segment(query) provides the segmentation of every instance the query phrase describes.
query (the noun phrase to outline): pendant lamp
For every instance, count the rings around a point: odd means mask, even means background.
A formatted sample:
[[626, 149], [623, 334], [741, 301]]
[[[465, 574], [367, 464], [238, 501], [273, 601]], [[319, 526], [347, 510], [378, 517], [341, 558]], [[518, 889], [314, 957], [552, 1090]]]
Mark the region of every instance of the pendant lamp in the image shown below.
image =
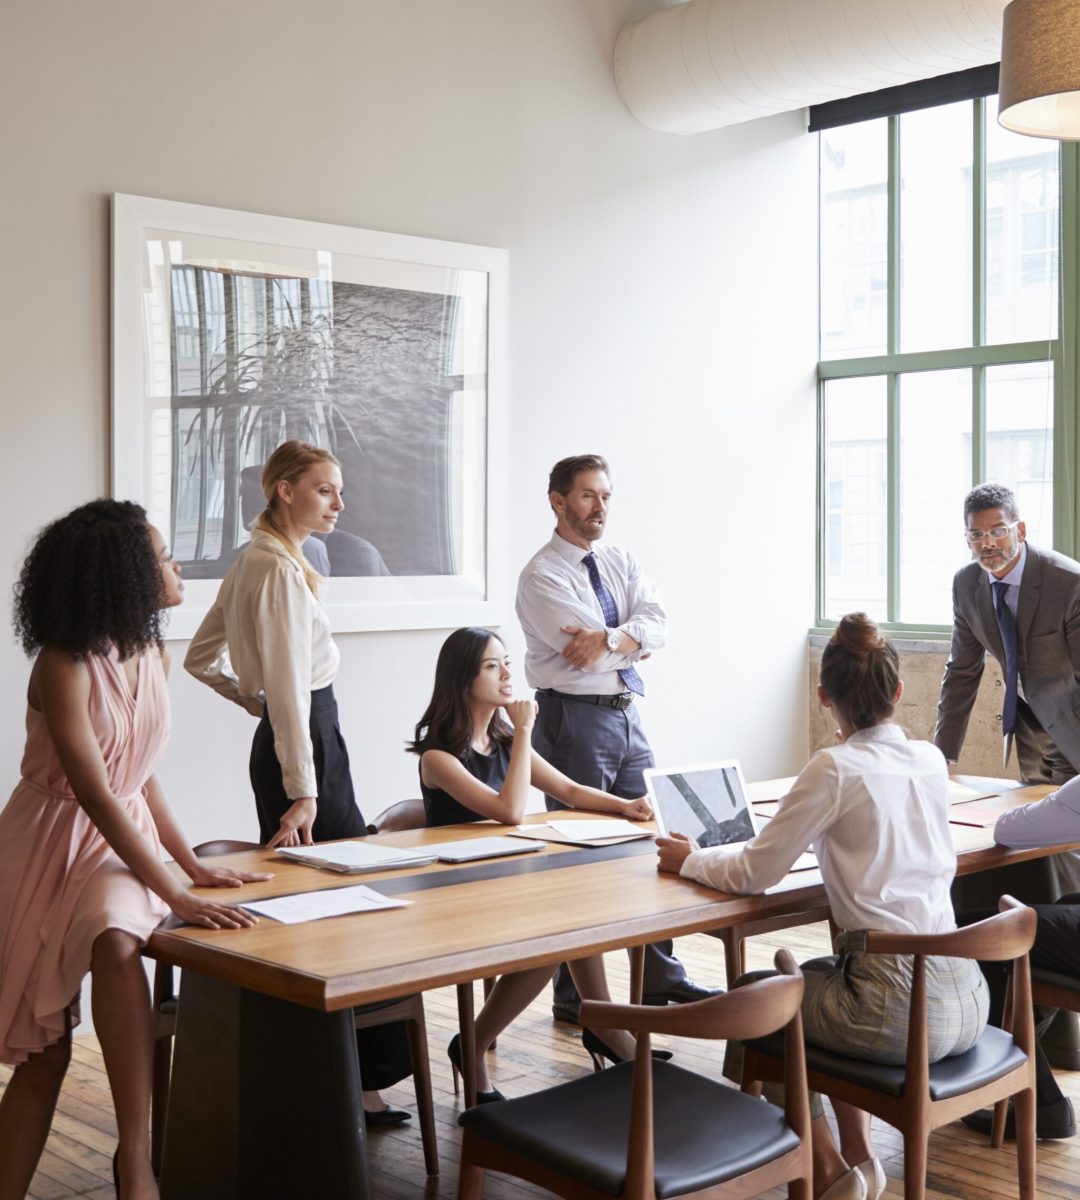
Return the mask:
[[1080, 140], [1080, 0], [1012, 0], [1005, 9], [1003, 23], [999, 99], [999, 124], [1019, 134], [1066, 140]]

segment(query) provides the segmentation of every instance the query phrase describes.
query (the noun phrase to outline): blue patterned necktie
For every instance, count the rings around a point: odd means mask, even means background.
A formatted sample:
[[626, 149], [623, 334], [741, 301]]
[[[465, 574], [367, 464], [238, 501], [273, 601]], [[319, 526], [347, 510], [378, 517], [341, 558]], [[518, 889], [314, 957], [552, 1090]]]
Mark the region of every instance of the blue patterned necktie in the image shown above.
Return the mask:
[[1002, 640], [1005, 657], [1004, 669], [1006, 690], [1002, 713], [1002, 732], [1007, 735], [1015, 730], [1018, 694], [1018, 634], [1015, 618], [1006, 601], [1008, 584], [999, 580], [992, 583], [995, 612]]
[[[619, 624], [618, 611], [613, 597], [601, 578], [594, 552], [589, 552], [582, 560], [588, 571], [592, 588], [598, 599], [607, 628], [616, 629]], [[633, 666], [618, 670], [618, 675], [626, 688], [640, 696], [644, 696], [644, 687], [642, 679]]]

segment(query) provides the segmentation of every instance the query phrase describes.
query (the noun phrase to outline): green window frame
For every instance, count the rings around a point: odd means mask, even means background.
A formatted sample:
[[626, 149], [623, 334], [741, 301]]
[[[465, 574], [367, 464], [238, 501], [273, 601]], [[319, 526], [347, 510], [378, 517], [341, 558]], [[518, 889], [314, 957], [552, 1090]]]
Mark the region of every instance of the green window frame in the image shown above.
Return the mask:
[[[987, 456], [986, 370], [995, 366], [1050, 361], [1053, 371], [1053, 549], [1076, 558], [1080, 549], [1080, 501], [1075, 484], [1080, 442], [1080, 423], [1077, 418], [1080, 339], [1080, 143], [1060, 144], [1060, 194], [1058, 330], [1056, 340], [986, 344], [986, 96], [973, 96], [973, 104], [972, 237], [972, 338], [969, 346], [939, 350], [908, 352], [900, 351], [900, 115], [888, 115], [887, 248], [887, 349], [881, 356], [821, 359], [817, 366], [817, 515], [816, 630], [825, 631], [836, 625], [826, 614], [827, 538], [830, 508], [826, 470], [827, 443], [825, 391], [830, 381], [861, 377], [884, 379], [887, 393], [886, 494], [886, 551], [887, 613], [881, 627], [910, 638], [946, 639], [951, 626], [916, 624], [899, 620], [901, 555], [900, 524], [900, 420], [899, 379], [909, 373], [963, 368], [972, 372], [972, 486], [983, 480]], [[955, 520], [958, 530], [956, 568], [963, 566], [963, 547], [959, 537], [960, 513], [942, 513], [942, 521]], [[942, 581], [942, 588], [951, 586], [951, 577]]]

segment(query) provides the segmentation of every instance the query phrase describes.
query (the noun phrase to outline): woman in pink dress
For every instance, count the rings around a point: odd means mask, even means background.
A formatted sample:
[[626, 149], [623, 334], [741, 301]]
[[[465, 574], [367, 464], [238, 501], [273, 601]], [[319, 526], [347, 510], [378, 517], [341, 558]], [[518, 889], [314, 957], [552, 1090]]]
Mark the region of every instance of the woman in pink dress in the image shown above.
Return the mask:
[[152, 1043], [151, 1008], [139, 950], [169, 910], [185, 922], [218, 929], [251, 925], [253, 919], [233, 906], [197, 899], [162, 862], [166, 851], [197, 885], [231, 887], [257, 877], [203, 866], [185, 842], [152, 772], [169, 736], [169, 713], [160, 611], [181, 601], [179, 569], [140, 506], [100, 499], [81, 507], [44, 529], [26, 558], [16, 590], [14, 627], [28, 655], [37, 652], [28, 685], [27, 737], [20, 782], [0, 816], [0, 1060], [16, 1067], [0, 1103], [0, 1200], [22, 1200], [46, 1141], [69, 1058], [81, 984], [88, 970], [93, 976], [93, 1015], [112, 1090], [119, 1136], [114, 1175], [125, 1200], [158, 1200], [150, 1164], [148, 1131]]

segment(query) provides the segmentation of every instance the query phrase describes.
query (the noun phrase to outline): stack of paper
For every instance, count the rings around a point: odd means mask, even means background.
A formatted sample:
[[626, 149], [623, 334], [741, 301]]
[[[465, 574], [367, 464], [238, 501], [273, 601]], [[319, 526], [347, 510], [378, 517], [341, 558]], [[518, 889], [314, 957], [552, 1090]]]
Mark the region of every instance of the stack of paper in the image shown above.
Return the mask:
[[418, 866], [435, 861], [435, 853], [427, 851], [420, 851], [374, 844], [366, 841], [350, 841], [337, 843], [326, 843], [310, 846], [278, 848], [277, 852], [282, 858], [342, 873], [360, 873], [402, 867]]

